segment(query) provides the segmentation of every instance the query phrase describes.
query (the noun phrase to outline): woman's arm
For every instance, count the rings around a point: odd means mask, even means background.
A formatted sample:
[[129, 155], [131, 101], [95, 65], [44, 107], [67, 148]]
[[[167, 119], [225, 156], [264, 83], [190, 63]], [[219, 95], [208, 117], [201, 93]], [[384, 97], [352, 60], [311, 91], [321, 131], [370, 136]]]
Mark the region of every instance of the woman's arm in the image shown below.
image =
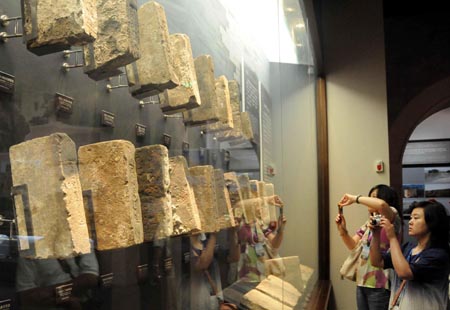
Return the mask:
[[284, 229], [287, 221], [285, 215], [279, 217], [281, 218], [278, 221], [276, 233], [275, 235], [272, 231], [267, 237], [271, 243], [272, 248], [277, 249], [280, 247], [283, 240], [284, 233]]
[[378, 198], [359, 195], [345, 194], [341, 199], [338, 204], [338, 205], [342, 207], [344, 206], [348, 206], [356, 202], [357, 203], [364, 205], [380, 214], [381, 214], [392, 222], [394, 221], [395, 215], [394, 211], [391, 208], [384, 200]]
[[[209, 236], [208, 241], [206, 247], [202, 250], [200, 256], [199, 254], [198, 259], [195, 264], [194, 267], [197, 271], [207, 269], [211, 263], [213, 258], [215, 245], [216, 245], [216, 234], [212, 232]], [[193, 248], [194, 247], [198, 249], [202, 247], [191, 239], [191, 242], [193, 242]], [[195, 237], [190, 237], [197, 239], [197, 237], [193, 236]], [[197, 242], [200, 243], [202, 242]]]
[[345, 218], [343, 214], [338, 214], [336, 217], [335, 221], [337, 226], [338, 231], [346, 247], [350, 250], [354, 248], [361, 238], [358, 234], [353, 235], [355, 236], [350, 236], [346, 228], [346, 222]]
[[390, 250], [392, 262], [395, 271], [400, 278], [404, 280], [412, 280], [414, 277], [408, 261], [407, 261], [402, 252], [401, 246], [398, 240], [397, 236], [395, 232], [394, 226], [387, 218], [382, 218], [380, 224], [381, 227], [385, 229], [386, 235], [389, 240], [390, 244]]
[[238, 241], [238, 239], [237, 230], [240, 228], [238, 226], [234, 227], [233, 227], [228, 230], [229, 242], [229, 254], [227, 258], [227, 262], [230, 263], [238, 262], [240, 258], [240, 245]]
[[369, 227], [372, 231], [372, 239], [370, 245], [370, 260], [372, 265], [376, 267], [383, 268], [384, 268], [384, 262], [383, 258], [381, 254], [380, 243], [381, 227], [379, 226], [374, 227], [374, 226], [369, 225]]

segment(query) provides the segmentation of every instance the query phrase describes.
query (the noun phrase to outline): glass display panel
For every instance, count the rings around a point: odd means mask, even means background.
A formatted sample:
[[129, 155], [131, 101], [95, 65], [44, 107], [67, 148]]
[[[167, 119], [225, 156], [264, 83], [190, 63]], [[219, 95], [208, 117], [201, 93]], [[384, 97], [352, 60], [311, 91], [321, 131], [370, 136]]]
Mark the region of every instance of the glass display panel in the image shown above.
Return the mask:
[[[305, 307], [317, 278], [317, 208], [315, 204], [299, 205], [305, 201], [316, 201], [316, 159], [315, 112], [315, 72], [306, 18], [298, 1], [265, 0], [161, 1], [124, 0], [102, 1], [83, 0], [59, 2], [2, 0], [0, 4], [0, 199], [0, 309], [216, 309], [221, 302], [233, 303], [240, 309], [259, 307], [270, 309]], [[299, 175], [311, 180], [299, 185]]]

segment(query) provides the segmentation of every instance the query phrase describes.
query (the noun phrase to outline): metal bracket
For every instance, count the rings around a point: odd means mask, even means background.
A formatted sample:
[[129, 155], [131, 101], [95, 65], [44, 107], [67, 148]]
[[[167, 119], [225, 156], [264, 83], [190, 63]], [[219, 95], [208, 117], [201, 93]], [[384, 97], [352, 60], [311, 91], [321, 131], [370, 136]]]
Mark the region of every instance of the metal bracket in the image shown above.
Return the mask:
[[6, 27], [9, 25], [10, 21], [14, 21], [14, 32], [13, 34], [9, 34], [6, 32], [0, 32], [0, 41], [4, 43], [8, 41], [8, 39], [12, 38], [21, 37], [23, 36], [23, 33], [19, 33], [18, 31], [19, 27], [19, 22], [22, 18], [21, 16], [17, 17], [11, 17], [11, 18], [6, 15], [1, 15], [0, 18], [0, 24], [2, 27]]
[[9, 223], [10, 227], [9, 228], [9, 239], [12, 240], [13, 240], [13, 225], [17, 224], [16, 223], [15, 219], [7, 219], [0, 215], [0, 226], [1, 226], [5, 223]]
[[148, 101], [140, 100], [139, 103], [139, 107], [142, 108], [146, 105], [149, 104], [160, 104], [159, 97], [160, 96], [156, 95], [148, 98], [149, 99]]
[[[81, 57], [79, 57], [80, 53], [82, 56], [83, 50], [65, 50], [61, 53], [63, 53], [63, 58], [68, 59], [70, 58], [72, 54], [75, 54], [75, 59], [74, 64], [70, 64], [69, 62], [63, 62], [62, 67], [63, 71], [67, 72], [72, 68], [84, 67], [84, 61], [83, 57]], [[81, 62], [80, 59], [80, 58], [81, 58]]]
[[[118, 78], [118, 84], [113, 86], [112, 84], [108, 83], [106, 86], [107, 92], [111, 93], [113, 89], [128, 87], [128, 84], [122, 84], [122, 77], [126, 75], [125, 73], [122, 73], [117, 76]], [[108, 78], [109, 81], [112, 81], [112, 78]]]
[[[11, 194], [14, 198], [14, 211], [15, 221], [17, 224], [17, 208], [16, 203], [15, 196], [22, 196], [23, 212], [25, 221], [26, 228], [27, 238], [33, 238], [34, 236], [33, 224], [30, 205], [29, 200], [28, 189], [27, 184], [21, 184], [23, 185], [13, 186], [11, 190]], [[24, 256], [34, 256], [36, 252], [35, 249], [35, 240], [28, 240], [28, 247], [24, 249], [21, 248], [21, 244], [19, 240], [19, 249], [24, 252]]]
[[183, 118], [182, 114], [178, 114], [170, 115], [164, 114], [164, 118], [166, 119], [171, 118], [176, 118], [180, 119], [178, 118]]

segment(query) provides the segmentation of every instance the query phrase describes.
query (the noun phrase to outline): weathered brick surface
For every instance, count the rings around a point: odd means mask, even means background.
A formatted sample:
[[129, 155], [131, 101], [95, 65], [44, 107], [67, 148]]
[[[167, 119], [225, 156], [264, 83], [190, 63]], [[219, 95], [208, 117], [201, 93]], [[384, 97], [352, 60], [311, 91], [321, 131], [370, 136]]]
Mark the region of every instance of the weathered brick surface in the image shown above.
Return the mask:
[[[79, 254], [90, 253], [90, 247], [88, 231], [84, 209], [82, 193], [77, 164], [77, 155], [74, 142], [66, 134], [56, 133], [47, 136], [30, 140], [10, 147], [10, 156], [13, 185], [17, 186], [26, 185], [29, 204], [29, 219], [24, 208], [24, 196], [18, 195], [14, 196], [21, 253], [21, 256], [32, 258], [63, 258]], [[33, 233], [30, 237], [36, 237], [32, 245], [28, 238], [27, 229], [32, 229]]]
[[135, 61], [140, 58], [139, 45], [139, 33], [137, 11], [137, 0], [119, 0], [115, 1], [105, 0], [97, 0], [97, 17], [98, 27], [97, 38], [94, 43], [84, 46], [84, 60], [85, 64], [84, 71], [91, 78], [96, 81], [120, 74], [122, 71], [118, 69]]
[[224, 173], [225, 184], [229, 194], [230, 200], [231, 205], [233, 209], [233, 214], [235, 218], [241, 219], [243, 216], [243, 210], [241, 202], [243, 200], [240, 187], [238, 180], [238, 178], [235, 172], [226, 172], [228, 173]]
[[249, 114], [247, 113], [249, 112], [241, 112], [240, 117], [241, 115], [241, 125], [242, 135], [244, 139], [249, 140], [253, 140], [254, 138], [252, 126]]
[[237, 141], [242, 140], [253, 140], [253, 132], [250, 121], [249, 117], [248, 112], [240, 112], [241, 98], [239, 84], [234, 80], [228, 81], [228, 86], [230, 97], [230, 103], [232, 112], [233, 124], [233, 129], [221, 131], [215, 134], [216, 138], [220, 141], [226, 141], [233, 140]]
[[241, 99], [239, 85], [236, 80], [228, 80], [228, 86], [230, 97], [230, 104], [232, 112], [233, 113], [240, 112]]
[[240, 186], [242, 198], [243, 200], [241, 204], [243, 211], [246, 224], [247, 223], [254, 223], [256, 220], [256, 205], [260, 202], [256, 199], [251, 202], [249, 201], [251, 197], [250, 190], [250, 180], [248, 174], [243, 174], [238, 176], [238, 181]]
[[152, 145], [143, 147], [136, 148], [136, 162], [137, 178], [139, 186], [139, 194], [142, 206], [142, 215], [144, 226], [144, 241], [150, 241], [170, 237], [173, 233], [173, 220], [171, 195], [169, 190], [170, 184], [169, 164], [168, 149], [162, 145]]
[[255, 202], [255, 215], [257, 219], [262, 220], [262, 209], [264, 202], [262, 198], [262, 194], [260, 190], [261, 189], [258, 180], [250, 180], [250, 197], [253, 198], [258, 198], [257, 202]]
[[140, 99], [161, 93], [166, 89], [171, 89], [179, 85], [179, 81], [173, 66], [173, 59], [169, 41], [169, 33], [164, 8], [159, 4], [154, 1], [149, 1], [138, 8], [139, 40], [141, 57], [135, 62], [126, 66], [126, 70], [131, 93], [133, 97]]
[[220, 229], [225, 229], [230, 228], [235, 226], [234, 218], [231, 206], [230, 198], [227, 190], [225, 186], [225, 182], [223, 170], [219, 169], [215, 169], [214, 172], [215, 189], [218, 214], [218, 220], [217, 218], [218, 224]]
[[91, 195], [93, 211], [89, 216], [93, 216], [95, 229], [97, 250], [106, 250], [131, 246], [143, 242], [143, 227], [141, 207], [138, 191], [135, 157], [135, 148], [131, 142], [123, 140], [111, 140], [82, 146], [78, 149], [80, 176], [83, 191], [91, 191]]
[[241, 191], [242, 198], [245, 200], [245, 199], [249, 199], [251, 197], [250, 194], [250, 180], [248, 174], [242, 174], [238, 176], [238, 180]]
[[208, 132], [213, 132], [221, 131], [230, 130], [234, 128], [232, 109], [230, 101], [230, 92], [228, 86], [228, 81], [226, 77], [222, 75], [215, 80], [215, 86], [217, 98], [218, 107], [219, 111], [219, 121], [205, 126], [204, 130]]
[[[267, 199], [262, 199], [260, 214], [259, 216], [265, 226], [270, 224], [270, 202], [267, 201]], [[268, 196], [266, 192], [266, 186], [265, 188], [266, 183], [262, 181], [258, 181], [257, 186], [258, 184], [258, 192], [260, 193], [260, 197], [263, 198], [267, 196]]]
[[217, 132], [215, 135], [218, 141], [243, 140], [242, 126], [241, 117], [241, 112], [234, 112], [232, 113], [233, 121], [233, 128], [234, 129]]
[[215, 89], [215, 85], [214, 66], [212, 57], [209, 55], [202, 55], [195, 58], [194, 62], [195, 68], [199, 89], [201, 101], [202, 102], [201, 106], [183, 113], [184, 121], [186, 125], [195, 126], [202, 125], [219, 121], [220, 117], [220, 113], [218, 108], [217, 95]]
[[190, 183], [194, 191], [201, 221], [202, 231], [206, 233], [211, 232], [216, 232], [220, 229], [217, 221], [218, 215], [216, 198], [214, 176], [214, 168], [208, 164], [204, 166], [195, 166], [189, 168], [189, 177]]
[[247, 141], [252, 141], [254, 138], [253, 131], [250, 119], [248, 112], [233, 112], [233, 120], [234, 128], [231, 130], [222, 131], [217, 133], [216, 136], [217, 140], [221, 141], [225, 141], [234, 140], [238, 142], [246, 140]]
[[193, 232], [197, 232], [201, 230], [201, 223], [198, 209], [193, 191], [188, 181], [187, 176], [189, 174], [187, 166], [186, 159], [182, 156], [169, 157], [170, 167], [170, 189], [173, 207], [173, 222], [174, 228], [173, 235], [179, 235]]
[[32, 52], [38, 55], [43, 55], [69, 49], [71, 45], [84, 45], [94, 41], [97, 36], [97, 21], [96, 0], [68, 0], [64, 1], [44, 0], [22, 0], [23, 39], [28, 49]]
[[[269, 215], [269, 221], [276, 221], [277, 219], [277, 215], [276, 208], [275, 204], [274, 204], [270, 202], [266, 202], [267, 207], [268, 205]], [[264, 197], [269, 197], [275, 195], [274, 185], [271, 183], [265, 183], [264, 186]]]
[[192, 51], [189, 37], [184, 34], [171, 34], [169, 37], [171, 49], [173, 54], [174, 68], [179, 80], [179, 86], [172, 89], [165, 90], [162, 94], [159, 95], [160, 101], [160, 106], [162, 111], [167, 114], [171, 114], [181, 112], [199, 107], [201, 105], [201, 101]]

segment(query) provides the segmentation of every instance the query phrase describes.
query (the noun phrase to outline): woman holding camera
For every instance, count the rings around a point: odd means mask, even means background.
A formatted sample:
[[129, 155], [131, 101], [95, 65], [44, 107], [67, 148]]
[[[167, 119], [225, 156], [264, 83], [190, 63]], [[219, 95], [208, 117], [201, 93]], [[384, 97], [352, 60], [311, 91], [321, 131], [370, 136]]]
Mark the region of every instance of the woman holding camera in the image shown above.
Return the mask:
[[[374, 216], [372, 220], [379, 221], [381, 215], [389, 219], [394, 223], [395, 229], [395, 234], [399, 239], [401, 235], [401, 210], [398, 203], [398, 196], [394, 189], [384, 184], [379, 184], [370, 189], [368, 196], [345, 194], [338, 203], [340, 211], [335, 220], [340, 235], [346, 247], [351, 251], [362, 239], [363, 247], [356, 276], [357, 290], [357, 306], [358, 310], [369, 310], [388, 309], [389, 299], [390, 294], [389, 289], [389, 281], [388, 272], [379, 267], [374, 267], [370, 260], [369, 256], [372, 238], [372, 234], [369, 228], [369, 220], [364, 223], [356, 232], [353, 236], [349, 236], [346, 226], [346, 221], [342, 211], [344, 207], [350, 206], [355, 203], [363, 205], [368, 208], [369, 214]], [[389, 248], [389, 240], [384, 231], [382, 231], [380, 244], [382, 251], [386, 252]], [[378, 223], [374, 222], [375, 226]]]
[[[395, 230], [389, 218], [382, 218], [379, 226], [371, 226], [373, 233], [373, 244], [370, 254], [372, 264], [385, 268], [395, 268], [395, 279], [391, 296], [391, 306], [395, 309], [409, 310], [424, 309], [443, 310], [450, 309], [449, 296], [450, 251], [449, 246], [449, 227], [448, 216], [444, 206], [435, 200], [430, 200], [412, 204], [410, 208], [411, 218], [409, 222], [408, 234], [417, 240], [417, 244], [406, 243], [402, 248], [395, 235]], [[391, 245], [390, 252], [383, 254], [380, 250], [381, 239], [380, 234], [381, 229], [385, 231]]]

